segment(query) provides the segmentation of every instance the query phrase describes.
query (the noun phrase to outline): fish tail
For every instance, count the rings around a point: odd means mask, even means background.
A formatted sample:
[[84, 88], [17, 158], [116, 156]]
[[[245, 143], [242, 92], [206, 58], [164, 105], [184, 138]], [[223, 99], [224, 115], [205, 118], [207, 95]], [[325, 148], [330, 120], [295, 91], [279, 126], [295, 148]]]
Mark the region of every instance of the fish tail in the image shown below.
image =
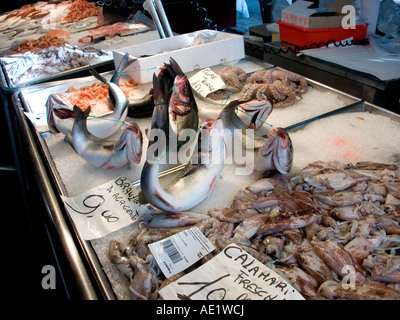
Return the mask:
[[184, 74], [181, 68], [176, 61], [176, 60], [171, 57], [170, 58], [170, 64], [168, 65], [166, 65], [169, 71], [173, 76], [174, 78], [176, 75], [180, 75], [183, 76]]
[[134, 59], [130, 61], [129, 60], [130, 55], [127, 51], [121, 60], [115, 72], [110, 81], [118, 85], [119, 83], [119, 78], [124, 69], [137, 60], [137, 58]]
[[167, 92], [165, 92], [169, 89], [167, 88], [165, 83], [161, 82], [155, 74], [153, 76], [153, 94], [155, 107], [157, 104], [161, 104], [166, 102]]
[[82, 109], [75, 105], [74, 104], [73, 111], [74, 117], [76, 120], [80, 120], [85, 119], [87, 118], [90, 112], [90, 106], [89, 106], [84, 110], [86, 111], [82, 111]]
[[102, 82], [106, 84], [108, 84], [108, 82], [103, 76], [98, 73], [95, 69], [91, 68], [90, 70], [89, 68], [89, 72], [97, 79]]

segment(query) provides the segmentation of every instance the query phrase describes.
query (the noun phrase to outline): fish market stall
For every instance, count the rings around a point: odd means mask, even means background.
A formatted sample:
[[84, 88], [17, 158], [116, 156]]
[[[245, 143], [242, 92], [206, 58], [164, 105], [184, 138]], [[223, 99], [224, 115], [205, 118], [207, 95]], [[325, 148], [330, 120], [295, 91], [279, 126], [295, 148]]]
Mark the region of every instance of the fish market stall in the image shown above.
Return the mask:
[[[192, 296], [192, 291], [186, 291], [174, 280], [182, 276], [188, 281], [195, 281], [207, 273], [207, 263], [229, 264], [217, 253], [228, 247], [231, 253], [244, 247], [248, 255], [273, 271], [288, 285], [294, 285], [293, 299], [360, 298], [356, 292], [352, 297], [336, 290], [345, 274], [337, 268], [333, 270], [326, 263], [311, 265], [305, 260], [309, 254], [340, 251], [348, 265], [357, 268], [356, 276], [365, 279], [365, 274], [373, 274], [373, 281], [362, 282], [364, 292], [381, 289], [381, 297], [399, 299], [395, 284], [384, 290], [378, 281], [387, 282], [386, 274], [392, 270], [379, 270], [387, 259], [397, 259], [396, 220], [385, 220], [388, 225], [372, 236], [364, 229], [364, 237], [355, 233], [355, 228], [363, 223], [369, 205], [378, 210], [375, 203], [366, 200], [374, 194], [366, 192], [362, 201], [359, 190], [345, 207], [339, 204], [333, 216], [322, 218], [330, 205], [334, 206], [323, 189], [318, 193], [315, 188], [339, 189], [355, 185], [377, 182], [381, 171], [386, 168], [388, 177], [393, 177], [400, 162], [398, 140], [400, 121], [398, 115], [303, 77], [299, 83], [306, 81], [306, 92], [285, 96], [282, 106], [273, 109], [263, 121], [267, 126], [282, 127], [289, 134], [294, 150], [292, 167], [286, 175], [265, 176], [255, 170], [252, 161], [256, 154], [250, 147], [242, 163], [229, 153], [216, 184], [208, 197], [191, 208], [189, 218], [194, 220], [184, 227], [175, 217], [172, 222], [179, 227], [164, 228], [162, 232], [155, 226], [166, 218], [163, 214], [158, 214], [159, 222], [154, 214], [155, 207], [143, 200], [141, 179], [147, 156], [142, 157], [139, 163], [112, 169], [95, 167], [73, 150], [64, 133], [49, 132], [46, 107], [50, 95], [60, 95], [63, 99], [71, 101], [85, 90], [98, 89], [99, 78], [95, 76], [34, 85], [20, 90], [13, 95], [13, 100], [27, 136], [32, 142], [31, 146], [37, 166], [41, 168], [42, 186], [52, 206], [52, 214], [71, 223], [73, 228], [59, 225], [61, 235], [79, 239], [79, 246], [71, 249], [84, 252], [84, 261], [76, 261], [78, 266], [89, 264], [89, 270], [80, 271], [83, 279], [86, 272], [93, 273], [101, 293], [97, 298], [115, 299], [150, 298], [176, 299], [176, 293]], [[225, 109], [242, 96], [259, 92], [271, 95], [269, 99], [277, 104], [277, 97], [264, 82], [267, 76], [284, 77], [285, 71], [253, 58], [247, 57], [238, 61], [210, 67], [213, 72], [222, 76], [227, 85], [232, 85], [240, 74], [259, 79], [258, 82], [241, 82], [242, 87], [219, 89], [209, 96], [195, 90], [194, 95], [198, 109], [199, 123], [202, 127], [208, 118], [218, 118]], [[132, 183], [131, 190], [139, 215], [118, 229], [105, 231], [90, 224], [96, 231], [88, 233], [77, 221], [70, 209], [93, 190], [100, 192], [128, 182]], [[168, 238], [186, 229], [192, 239], [202, 233], [207, 236], [204, 244], [209, 250], [199, 250], [200, 259], [185, 271], [180, 271], [169, 277], [159, 270], [155, 261], [147, 258], [147, 244]], [[149, 94], [151, 83], [136, 84], [129, 91], [130, 77], [126, 72], [118, 80], [131, 104]], [[270, 218], [269, 223], [264, 223], [272, 213], [277, 214], [284, 205], [302, 208], [298, 213], [291, 212], [293, 227], [288, 227], [283, 220]], [[161, 185], [167, 185], [181, 174], [182, 164], [165, 168], [160, 177]], [[357, 264], [342, 252], [342, 246], [336, 247], [338, 238], [348, 251], [356, 253], [358, 243], [370, 244], [368, 251], [357, 257]], [[93, 119], [87, 120], [88, 124], [107, 113], [107, 100], [91, 101]], [[127, 123], [134, 121], [143, 133], [152, 127], [152, 116], [125, 119]], [[317, 178], [322, 167], [331, 186], [302, 176], [314, 169]], [[261, 229], [244, 229], [245, 215], [236, 215], [244, 209]], [[383, 200], [383, 194], [374, 196], [375, 201], [386, 202], [387, 211], [398, 202], [395, 197]], [[316, 193], [311, 195], [321, 202], [321, 208], [310, 207], [309, 196], [302, 198], [310, 190]], [[340, 209], [355, 205], [358, 209], [355, 214], [358, 218], [349, 218]], [[153, 288], [146, 297], [142, 277], [151, 276]], [[160, 250], [171, 258], [176, 249], [173, 244], [169, 252], [164, 243]], [[340, 178], [349, 175], [353, 177], [348, 186], [342, 186]], [[311, 269], [317, 265], [325, 272], [319, 279]], [[143, 155], [147, 153], [148, 135], [143, 134]], [[107, 83], [114, 75], [113, 71], [102, 74]], [[194, 82], [198, 69], [185, 74]], [[368, 167], [368, 161], [387, 164]], [[238, 112], [237, 116], [244, 122], [248, 119]], [[92, 283], [83, 281], [83, 286], [91, 287]], [[376, 216], [383, 219], [383, 210]], [[210, 275], [215, 278], [222, 270]], [[304, 209], [313, 214], [300, 213]], [[244, 113], [252, 111], [243, 107]], [[390, 181], [387, 189], [393, 188]], [[105, 215], [109, 220], [113, 215]]]
[[[46, 230], [65, 258], [65, 268], [71, 271], [73, 282], [83, 299], [126, 300], [248, 300], [400, 299], [399, 255], [400, 159], [400, 119], [399, 115], [301, 75], [245, 55], [243, 37], [218, 31], [206, 30], [159, 40], [152, 27], [132, 20], [101, 26], [101, 10], [84, 0], [56, 4], [40, 3], [0, 16], [0, 27], [7, 36], [7, 46], [13, 49], [2, 57], [2, 88], [11, 98], [5, 107], [22, 176], [38, 187], [51, 228]], [[21, 29], [28, 25], [43, 38], [38, 39]], [[47, 40], [60, 46], [42, 47]], [[36, 70], [33, 61], [40, 62]]]

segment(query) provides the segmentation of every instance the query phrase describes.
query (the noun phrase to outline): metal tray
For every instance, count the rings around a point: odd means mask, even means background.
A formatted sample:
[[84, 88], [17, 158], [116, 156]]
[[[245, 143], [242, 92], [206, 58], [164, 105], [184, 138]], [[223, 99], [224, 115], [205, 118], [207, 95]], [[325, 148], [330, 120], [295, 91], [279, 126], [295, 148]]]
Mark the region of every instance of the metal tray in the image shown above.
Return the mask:
[[[138, 44], [143, 43], [157, 39], [159, 38], [157, 31], [153, 30], [147, 30], [149, 31], [139, 32], [135, 34], [119, 38], [121, 38], [120, 42], [116, 42], [112, 44], [100, 43], [90, 46], [98, 50], [104, 51], [107, 55], [102, 56], [92, 64], [75, 68], [55, 74], [45, 74], [41, 76], [31, 78], [18, 84], [14, 84], [5, 67], [4, 61], [1, 61], [2, 77], [0, 80], [0, 84], [3, 89], [14, 92], [25, 87], [36, 84], [63, 79], [71, 78], [75, 75], [76, 76], [88, 75], [88, 69], [94, 68], [101, 72], [115, 69], [114, 68], [114, 62], [112, 52], [112, 50], [117, 49], [133, 43]], [[82, 47], [82, 49], [90, 48], [88, 47]]]

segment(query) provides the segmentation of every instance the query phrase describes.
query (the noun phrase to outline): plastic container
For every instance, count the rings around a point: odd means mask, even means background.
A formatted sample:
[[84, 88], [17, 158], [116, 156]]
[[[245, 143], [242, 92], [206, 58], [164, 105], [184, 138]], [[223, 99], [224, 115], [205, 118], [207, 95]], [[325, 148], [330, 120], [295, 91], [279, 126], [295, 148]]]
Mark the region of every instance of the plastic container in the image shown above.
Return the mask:
[[354, 41], [355, 40], [361, 40], [366, 37], [367, 29], [367, 25], [357, 25], [355, 29], [333, 28], [326, 28], [314, 29], [304, 28], [292, 25], [287, 24], [280, 21], [276, 21], [279, 25], [280, 35], [280, 40], [301, 47], [317, 47], [316, 45], [322, 43], [326, 43], [334, 41], [336, 42], [347, 39], [352, 37]]
[[[243, 36], [234, 34], [211, 30], [200, 30], [195, 32], [152, 41], [145, 43], [126, 47], [113, 51], [114, 62], [116, 67], [126, 52], [132, 57], [140, 57], [124, 70], [135, 82], [142, 83], [152, 82], [153, 74], [157, 75], [160, 69], [165, 63], [169, 63], [170, 57], [174, 58], [185, 73], [191, 71], [245, 58], [244, 40]], [[210, 40], [200, 44], [191, 46], [192, 42], [202, 36], [211, 36]]]

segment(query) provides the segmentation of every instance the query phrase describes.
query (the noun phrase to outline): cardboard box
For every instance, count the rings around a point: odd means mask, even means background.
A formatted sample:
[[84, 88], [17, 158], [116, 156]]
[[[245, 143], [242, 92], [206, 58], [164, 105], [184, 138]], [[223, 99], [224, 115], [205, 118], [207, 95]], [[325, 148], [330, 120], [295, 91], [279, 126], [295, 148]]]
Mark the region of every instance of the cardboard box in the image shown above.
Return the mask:
[[293, 25], [303, 28], [317, 29], [324, 28], [337, 28], [342, 27], [342, 20], [346, 14], [342, 14], [342, 10], [343, 6], [352, 4], [355, 0], [336, 0], [325, 8], [316, 8], [310, 9], [309, 7], [314, 3], [309, 1], [296, 1], [290, 6], [282, 10], [281, 15], [281, 21], [286, 24]]
[[[126, 52], [130, 53], [131, 58], [140, 57], [123, 71], [128, 73], [133, 80], [139, 83], [144, 83], [151, 82], [155, 72], [156, 76], [164, 63], [169, 63], [170, 57], [174, 58], [181, 68], [183, 72], [187, 72], [241, 59], [245, 58], [244, 44], [244, 40], [242, 35], [233, 34], [211, 30], [201, 30], [195, 32], [162, 39], [128, 47], [122, 48], [113, 52], [115, 66], [118, 66], [120, 61]], [[213, 37], [206, 43], [190, 46], [199, 34]]]

